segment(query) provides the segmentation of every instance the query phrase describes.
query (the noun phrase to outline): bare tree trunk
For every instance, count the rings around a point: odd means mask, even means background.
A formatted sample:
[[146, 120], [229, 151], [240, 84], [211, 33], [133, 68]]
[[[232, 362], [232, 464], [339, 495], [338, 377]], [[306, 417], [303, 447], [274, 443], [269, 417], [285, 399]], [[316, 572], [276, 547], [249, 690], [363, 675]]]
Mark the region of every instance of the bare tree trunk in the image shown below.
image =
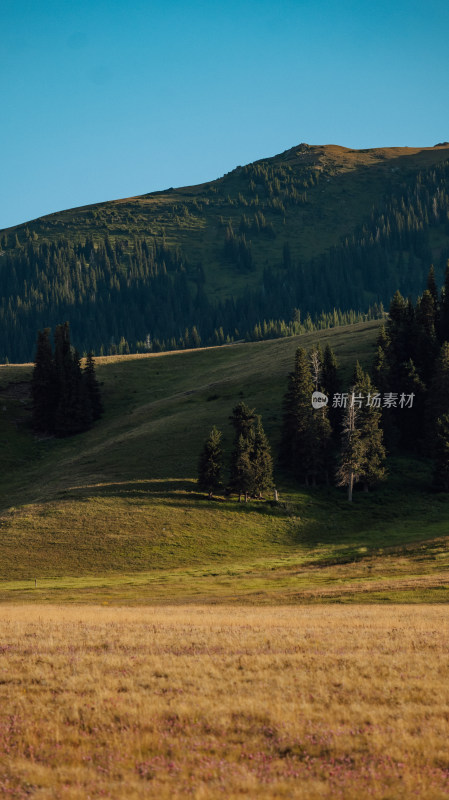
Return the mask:
[[352, 502], [353, 487], [354, 477], [354, 473], [351, 473], [350, 476], [348, 486], [348, 502]]
[[245, 503], [249, 502], [248, 501], [248, 492], [245, 492]]

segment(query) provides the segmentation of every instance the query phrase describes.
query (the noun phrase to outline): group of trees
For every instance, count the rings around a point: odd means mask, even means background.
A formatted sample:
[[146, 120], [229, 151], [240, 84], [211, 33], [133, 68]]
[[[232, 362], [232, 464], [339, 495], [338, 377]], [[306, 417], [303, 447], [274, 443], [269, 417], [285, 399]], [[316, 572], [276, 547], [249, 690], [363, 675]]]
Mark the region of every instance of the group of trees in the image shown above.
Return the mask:
[[103, 409], [99, 385], [96, 377], [93, 357], [90, 352], [86, 359], [84, 370], [81, 369], [81, 361], [78, 351], [71, 346], [69, 326], [67, 322], [56, 327], [54, 335], [54, 352], [52, 348], [50, 327], [38, 332], [37, 345], [32, 380], [32, 397], [33, 405], [32, 422], [35, 432], [64, 437], [69, 436], [86, 430], [101, 416]]
[[[429, 271], [426, 288], [415, 303], [396, 292], [390, 305], [388, 318], [377, 339], [375, 358], [370, 372], [365, 372], [357, 362], [349, 390], [343, 393], [334, 355], [328, 345], [323, 354], [319, 346], [309, 355], [301, 347], [296, 352], [294, 369], [288, 380], [288, 388], [284, 400], [283, 430], [281, 444], [281, 464], [295, 479], [309, 485], [334, 479], [337, 485], [346, 485], [350, 501], [354, 486], [358, 482], [367, 491], [386, 477], [386, 448], [394, 453], [411, 452], [432, 458], [434, 462], [433, 488], [449, 492], [449, 261], [444, 286], [438, 291], [433, 266]], [[322, 391], [329, 399], [329, 404], [316, 409], [312, 408], [311, 399], [313, 391]], [[334, 396], [347, 399], [332, 403]]]
[[433, 458], [435, 462], [434, 479], [435, 488], [449, 491], [449, 267], [448, 261], [443, 288], [438, 292], [433, 266], [429, 271], [427, 287], [415, 304], [405, 298], [397, 291], [393, 298], [386, 326], [382, 329], [377, 341], [377, 348], [373, 371], [373, 376], [382, 391], [413, 393], [414, 398], [413, 407], [405, 413], [400, 413], [400, 408], [394, 408], [390, 414], [384, 411], [384, 426], [388, 447], [398, 447], [404, 450]]
[[[241, 401], [233, 410], [230, 419], [234, 429], [234, 444], [230, 460], [230, 475], [226, 489], [227, 493], [235, 492], [239, 497], [239, 503], [243, 495], [246, 503], [251, 496], [262, 498], [262, 493], [273, 487], [273, 464], [270, 446], [262, 425], [261, 415], [255, 415], [255, 411]], [[222, 434], [214, 425], [200, 455], [198, 469], [198, 486], [209, 493], [209, 498], [222, 487], [223, 456], [222, 447]]]
[[[327, 344], [324, 353], [319, 345], [308, 355], [304, 348], [297, 348], [294, 367], [288, 378], [288, 387], [284, 399], [284, 408], [280, 458], [282, 466], [296, 481], [315, 486], [320, 483], [328, 484], [332, 481], [348, 487], [348, 499], [352, 501], [352, 493], [355, 482], [360, 482], [366, 491], [385, 477], [385, 451], [381, 426], [381, 409], [366, 404], [366, 399], [376, 393], [370, 377], [357, 362], [349, 392], [345, 393], [345, 405], [334, 404], [333, 399], [343, 396], [337, 362], [331, 347]], [[318, 391], [328, 397], [328, 403], [314, 409], [312, 403], [312, 394]]]

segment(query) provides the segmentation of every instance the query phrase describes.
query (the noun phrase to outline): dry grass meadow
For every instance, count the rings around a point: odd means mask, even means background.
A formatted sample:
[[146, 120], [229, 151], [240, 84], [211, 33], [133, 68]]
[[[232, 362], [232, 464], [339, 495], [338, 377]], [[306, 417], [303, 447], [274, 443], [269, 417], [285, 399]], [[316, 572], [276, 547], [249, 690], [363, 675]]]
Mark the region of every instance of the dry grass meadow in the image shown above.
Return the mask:
[[330, 606], [236, 607], [212, 606], [124, 608], [26, 605], [0, 607], [0, 797], [70, 800], [156, 798], [341, 798], [345, 800], [415, 798], [435, 799], [449, 797], [449, 610], [446, 605], [406, 606]]

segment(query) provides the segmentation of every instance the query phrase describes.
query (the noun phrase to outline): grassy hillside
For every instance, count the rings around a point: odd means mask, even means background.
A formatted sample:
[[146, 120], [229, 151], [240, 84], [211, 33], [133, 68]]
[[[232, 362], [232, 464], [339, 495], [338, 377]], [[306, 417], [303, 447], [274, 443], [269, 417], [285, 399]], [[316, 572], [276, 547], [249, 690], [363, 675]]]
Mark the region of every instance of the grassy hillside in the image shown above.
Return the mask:
[[32, 359], [37, 330], [68, 320], [79, 349], [98, 353], [143, 352], [149, 341], [154, 350], [264, 338], [302, 331], [287, 324], [339, 310], [365, 313], [372, 307], [370, 318], [379, 316], [379, 303], [388, 304], [395, 290], [414, 298], [422, 291], [431, 262], [441, 285], [449, 255], [449, 144], [428, 148], [391, 148], [357, 151], [335, 146], [311, 146], [302, 144], [280, 155], [238, 168], [214, 182], [60, 212], [0, 233], [0, 362]]
[[[283, 242], [289, 241], [293, 259], [309, 260], [337, 244], [366, 220], [373, 207], [382, 207], [387, 194], [401, 189], [412, 175], [449, 159], [449, 145], [426, 148], [403, 147], [354, 150], [334, 145], [318, 146], [301, 144], [281, 154], [234, 170], [218, 180], [195, 186], [183, 187], [59, 212], [7, 230], [11, 236], [17, 233], [20, 240], [26, 241], [27, 231], [31, 237], [55, 239], [61, 236], [78, 240], [90, 234], [97, 240], [106, 235], [127, 240], [137, 236], [165, 236], [168, 246], [181, 248], [190, 264], [202, 264], [206, 274], [207, 293], [216, 298], [235, 296], [248, 285], [258, 286], [263, 268], [282, 263]], [[261, 210], [276, 232], [274, 239], [251, 232], [246, 235], [251, 241], [256, 269], [248, 274], [239, 272], [223, 258], [224, 222], [231, 221], [237, 232], [242, 214], [252, 215]], [[272, 204], [274, 198], [283, 200], [284, 209]], [[291, 205], [288, 201], [288, 180], [292, 182]], [[258, 176], [258, 166], [266, 171], [269, 177]]]
[[0, 597], [4, 599], [96, 600], [135, 602], [200, 599], [290, 602], [296, 600], [446, 599], [449, 562], [447, 539], [449, 512], [448, 498], [428, 493], [429, 465], [422, 461], [395, 460], [390, 464], [391, 476], [386, 486], [369, 496], [357, 494], [351, 508], [341, 490], [327, 487], [308, 491], [277, 478], [281, 504], [254, 501], [240, 505], [233, 499], [207, 501], [195, 488], [196, 463], [202, 443], [214, 422], [223, 430], [225, 447], [229, 450], [232, 434], [228, 418], [232, 407], [242, 398], [260, 412], [274, 450], [279, 440], [282, 398], [296, 346], [330, 341], [348, 375], [357, 357], [366, 365], [371, 360], [378, 323], [372, 322], [299, 337], [178, 353], [98, 359], [98, 376], [103, 385], [106, 413], [94, 429], [69, 440], [36, 440], [29, 431], [28, 365], [0, 367], [1, 504], [0, 531]]

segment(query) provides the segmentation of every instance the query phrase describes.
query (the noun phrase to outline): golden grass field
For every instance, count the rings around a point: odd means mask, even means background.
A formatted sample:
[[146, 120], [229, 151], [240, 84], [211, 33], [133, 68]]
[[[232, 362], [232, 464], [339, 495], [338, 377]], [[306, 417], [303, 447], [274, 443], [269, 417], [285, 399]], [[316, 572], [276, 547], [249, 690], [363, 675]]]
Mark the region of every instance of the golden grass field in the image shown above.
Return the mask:
[[326, 798], [394, 800], [402, 798], [437, 799], [449, 796], [449, 611], [447, 606], [326, 606], [240, 607], [210, 606], [125, 608], [19, 605], [0, 607], [0, 797], [68, 800], [156, 798]]

